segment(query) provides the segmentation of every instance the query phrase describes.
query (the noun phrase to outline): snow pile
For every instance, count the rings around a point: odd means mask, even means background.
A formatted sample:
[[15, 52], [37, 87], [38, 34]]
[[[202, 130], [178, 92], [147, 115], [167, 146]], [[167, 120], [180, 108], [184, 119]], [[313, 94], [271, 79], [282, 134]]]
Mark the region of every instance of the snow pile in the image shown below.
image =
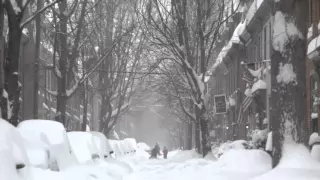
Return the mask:
[[32, 175], [32, 180], [83, 180], [114, 180], [115, 178], [111, 176], [108, 172], [97, 165], [79, 165], [71, 168], [65, 171], [55, 172], [56, 171], [45, 170], [34, 168], [31, 169]]
[[266, 172], [271, 169], [272, 165], [271, 167], [272, 162], [271, 157], [265, 152], [261, 150], [251, 150], [237, 149], [233, 149], [223, 154], [220, 158], [218, 162], [222, 171], [227, 171], [247, 173], [256, 173], [258, 174]]
[[124, 162], [118, 160], [108, 159], [105, 161], [98, 161], [96, 165], [100, 170], [102, 172], [104, 172], [112, 177], [117, 180], [122, 180], [124, 176], [128, 175], [133, 172], [133, 170], [130, 166], [130, 165]]
[[49, 166], [52, 169], [57, 169], [63, 170], [77, 164], [75, 157], [72, 152], [66, 132], [64, 126], [60, 123], [55, 121], [47, 120], [25, 120], [18, 125], [19, 130], [26, 132], [32, 131], [33, 133], [37, 134], [38, 137], [45, 136], [47, 140], [50, 153]]
[[182, 151], [179, 153], [178, 153], [169, 159], [172, 161], [177, 162], [183, 162], [189, 159], [195, 159], [203, 157], [194, 150], [189, 150], [187, 151]]
[[279, 179], [288, 180], [286, 179], [295, 180], [318, 180], [320, 176], [320, 163], [312, 159], [307, 148], [305, 146], [298, 144], [285, 144], [283, 148], [283, 155], [278, 166], [272, 170], [254, 179], [255, 180], [262, 180]]

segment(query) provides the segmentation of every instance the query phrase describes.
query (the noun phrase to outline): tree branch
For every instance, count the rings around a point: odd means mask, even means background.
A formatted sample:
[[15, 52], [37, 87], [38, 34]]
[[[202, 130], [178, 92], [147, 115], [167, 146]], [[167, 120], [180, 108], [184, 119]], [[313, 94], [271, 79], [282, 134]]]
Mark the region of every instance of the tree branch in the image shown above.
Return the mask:
[[33, 16], [30, 17], [23, 22], [21, 23], [20, 28], [23, 29], [25, 25], [26, 25], [36, 18], [36, 17], [46, 10], [54, 5], [60, 1], [62, 0], [56, 0], [54, 1], [48, 5], [44, 7], [33, 15]]

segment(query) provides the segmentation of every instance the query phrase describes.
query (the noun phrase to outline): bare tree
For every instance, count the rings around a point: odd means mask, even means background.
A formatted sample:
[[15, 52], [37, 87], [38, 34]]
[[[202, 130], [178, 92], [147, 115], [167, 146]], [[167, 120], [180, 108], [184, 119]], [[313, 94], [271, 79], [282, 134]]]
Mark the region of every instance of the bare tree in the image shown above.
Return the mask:
[[17, 125], [19, 121], [18, 119], [18, 115], [20, 107], [20, 96], [21, 86], [18, 80], [19, 75], [18, 72], [19, 67], [20, 47], [20, 43], [22, 35], [23, 28], [34, 19], [43, 12], [58, 2], [58, 0], [51, 2], [47, 4], [42, 8], [37, 10], [33, 15], [27, 18], [25, 17], [25, 13], [31, 2], [31, 0], [21, 1], [10, 0], [6, 0], [1, 2], [3, 8], [5, 9], [8, 20], [8, 43], [4, 66], [4, 88], [2, 94], [7, 101], [1, 103], [2, 118], [6, 119], [14, 125]]
[[184, 72], [184, 75], [191, 90], [193, 103], [195, 104], [196, 118], [200, 124], [203, 153], [204, 157], [210, 151], [210, 145], [208, 141], [209, 132], [208, 127], [208, 119], [205, 96], [205, 77], [207, 72], [210, 59], [215, 47], [215, 43], [218, 38], [219, 32], [224, 23], [232, 14], [226, 17], [224, 13], [226, 7], [234, 4], [229, 1], [200, 1], [176, 0], [171, 2], [159, 0], [154, 1], [146, 0], [140, 0], [144, 10], [137, 10], [137, 14], [141, 17], [141, 22], [145, 27], [146, 34], [149, 38], [151, 45], [158, 49], [161, 48], [166, 50], [168, 56], [167, 59], [171, 60], [180, 65]]

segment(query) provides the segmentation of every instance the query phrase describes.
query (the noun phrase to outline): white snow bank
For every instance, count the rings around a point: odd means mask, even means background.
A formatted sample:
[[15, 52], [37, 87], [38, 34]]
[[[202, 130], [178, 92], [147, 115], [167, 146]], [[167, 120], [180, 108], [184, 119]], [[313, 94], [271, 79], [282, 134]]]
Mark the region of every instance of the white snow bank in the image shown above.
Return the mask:
[[133, 172], [133, 170], [130, 166], [130, 165], [122, 161], [110, 159], [105, 160], [107, 161], [99, 161], [97, 165], [102, 170], [108, 174], [115, 179], [120, 180], [122, 180], [124, 176], [128, 175]]
[[249, 173], [253, 172], [258, 174], [266, 172], [271, 169], [272, 165], [272, 161], [270, 156], [265, 152], [261, 150], [251, 150], [237, 149], [233, 149], [224, 153], [220, 158], [218, 162], [222, 170], [236, 172]]
[[187, 151], [182, 151], [171, 157], [170, 160], [176, 162], [183, 162], [190, 159], [196, 159], [201, 158], [203, 157], [194, 150], [189, 150]]
[[105, 172], [102, 168], [97, 165], [79, 165], [71, 168], [65, 171], [56, 172], [54, 171], [38, 169], [39, 168], [32, 168], [31, 173], [32, 171], [32, 180], [83, 180], [114, 180], [115, 178], [111, 176], [108, 172]]
[[[24, 144], [22, 138], [20, 134], [16, 129], [15, 127], [14, 127], [6, 121], [2, 119], [0, 119], [0, 172], [0, 179], [3, 180], [22, 180], [24, 175], [28, 175], [28, 166], [29, 164], [26, 152], [24, 150]], [[17, 171], [16, 169], [16, 165], [19, 164], [23, 164], [26, 166], [24, 169]]]
[[308, 150], [304, 145], [298, 144], [285, 144], [283, 148], [283, 153], [282, 158], [278, 166], [280, 168], [285, 168], [304, 169], [313, 169], [320, 170], [320, 163], [312, 159]]
[[67, 134], [73, 151], [79, 163], [86, 163], [93, 160], [93, 156], [96, 155], [100, 154], [98, 149], [94, 141], [94, 137], [90, 133], [86, 132], [68, 132]]
[[312, 159], [308, 150], [305, 146], [298, 144], [285, 144], [283, 150], [283, 155], [281, 160], [278, 166], [272, 170], [254, 179], [255, 180], [268, 180], [272, 179], [287, 180], [287, 179], [294, 180], [319, 180], [320, 174], [320, 163]]

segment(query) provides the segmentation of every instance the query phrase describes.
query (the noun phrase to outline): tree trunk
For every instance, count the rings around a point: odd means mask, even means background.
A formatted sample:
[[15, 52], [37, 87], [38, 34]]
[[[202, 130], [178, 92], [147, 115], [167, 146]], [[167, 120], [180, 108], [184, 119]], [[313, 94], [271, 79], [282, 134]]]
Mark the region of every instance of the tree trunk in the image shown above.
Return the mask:
[[83, 121], [81, 130], [84, 131], [86, 131], [87, 127], [86, 129], [88, 123], [87, 114], [88, 102], [89, 104], [88, 99], [88, 80], [86, 80], [84, 85], [83, 94]]
[[199, 154], [202, 152], [201, 147], [200, 131], [200, 124], [198, 118], [197, 121], [195, 123], [195, 141], [196, 149]]
[[187, 126], [188, 126], [187, 129], [187, 150], [191, 150], [192, 148], [192, 142], [193, 132], [192, 134], [193, 129], [191, 128], [193, 128], [192, 123], [191, 121], [188, 121]]
[[[285, 145], [288, 141], [300, 143], [304, 142], [306, 137], [305, 132], [306, 125], [305, 118], [305, 77], [307, 37], [308, 1], [304, 0], [284, 0], [276, 2], [276, 6], [273, 41], [273, 48], [274, 50], [271, 58], [272, 82], [272, 93], [271, 100], [272, 104], [271, 117], [271, 128], [273, 132], [273, 146], [274, 150], [273, 155], [273, 167], [277, 166], [282, 156], [283, 145]], [[297, 30], [301, 33], [300, 36], [293, 37], [291, 34], [286, 32], [287, 27], [285, 23], [289, 23], [296, 26]], [[289, 35], [289, 40], [283, 45], [283, 49], [279, 44], [283, 39], [276, 38], [276, 36]], [[287, 78], [282, 78], [281, 73], [285, 67], [288, 73], [292, 69], [294, 73], [285, 74]], [[295, 30], [290, 27], [290, 31]], [[291, 79], [287, 80], [289, 75]]]
[[[66, 118], [67, 93], [66, 95], [67, 87], [67, 83], [68, 69], [67, 64], [68, 60], [69, 48], [67, 44], [68, 37], [67, 30], [67, 23], [68, 19], [64, 13], [61, 13], [59, 19], [60, 19], [59, 26], [60, 33], [58, 33], [59, 39], [58, 44], [59, 42], [60, 51], [59, 64], [60, 78], [59, 76], [57, 77], [58, 85], [57, 106], [57, 116], [59, 116], [59, 121], [64, 125], [66, 125], [65, 116]], [[62, 1], [59, 5], [59, 9], [61, 12], [65, 12], [67, 8], [67, 3], [66, 1]]]
[[205, 157], [211, 149], [209, 139], [209, 134], [208, 123], [208, 119], [206, 117], [206, 111], [204, 107], [200, 110], [200, 118], [199, 116], [201, 132], [202, 153], [203, 157]]
[[20, 108], [20, 100], [19, 102], [21, 87], [19, 83], [19, 73], [18, 75], [19, 67], [20, 42], [21, 40], [22, 32], [20, 28], [20, 22], [17, 20], [16, 15], [11, 13], [8, 13], [9, 34], [8, 45], [8, 51], [4, 67], [5, 76], [5, 80], [4, 84], [5, 88], [8, 94], [9, 104], [7, 107], [7, 120], [16, 127], [19, 122], [18, 115]]
[[[36, 47], [35, 52], [34, 75], [34, 89], [33, 96], [34, 100], [33, 117], [34, 119], [38, 119], [38, 100], [39, 82], [39, 72], [40, 54], [40, 50], [41, 32], [41, 15], [38, 15], [36, 18], [36, 36], [35, 43]], [[43, 4], [44, 3], [40, 0], [37, 0], [37, 11], [38, 11], [42, 8]]]

